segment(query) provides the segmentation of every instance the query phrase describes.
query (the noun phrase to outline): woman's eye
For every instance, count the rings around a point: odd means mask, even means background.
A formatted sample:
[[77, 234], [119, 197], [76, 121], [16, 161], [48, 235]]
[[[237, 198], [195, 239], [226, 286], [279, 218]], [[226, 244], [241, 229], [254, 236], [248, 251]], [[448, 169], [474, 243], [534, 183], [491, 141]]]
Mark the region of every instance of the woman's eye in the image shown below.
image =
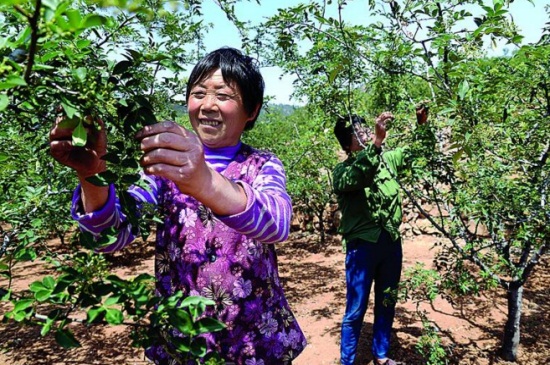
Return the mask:
[[223, 93], [217, 93], [216, 96], [217, 99], [221, 101], [226, 101], [230, 99], [231, 97], [231, 95]]
[[192, 92], [191, 94], [194, 98], [201, 99], [205, 97], [206, 93], [202, 92]]

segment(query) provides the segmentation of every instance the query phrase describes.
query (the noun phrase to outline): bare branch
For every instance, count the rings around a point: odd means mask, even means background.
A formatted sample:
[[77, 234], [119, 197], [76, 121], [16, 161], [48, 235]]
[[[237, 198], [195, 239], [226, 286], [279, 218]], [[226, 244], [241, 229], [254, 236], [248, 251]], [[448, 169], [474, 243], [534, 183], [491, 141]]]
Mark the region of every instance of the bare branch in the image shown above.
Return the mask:
[[130, 24], [130, 22], [137, 18], [137, 15], [134, 15], [130, 17], [125, 19], [115, 30], [108, 34], [106, 36], [103, 40], [98, 43], [97, 44], [98, 47], [100, 47], [109, 41], [111, 37], [115, 34], [121, 29], [125, 27], [126, 25]]
[[31, 30], [31, 42], [29, 48], [28, 60], [27, 65], [24, 76], [25, 81], [28, 83], [30, 82], [30, 77], [33, 68], [35, 55], [37, 50], [38, 34], [39, 30], [38, 25], [40, 15], [41, 5], [41, 0], [36, 0], [35, 10], [33, 16], [29, 18], [28, 14], [27, 16]]

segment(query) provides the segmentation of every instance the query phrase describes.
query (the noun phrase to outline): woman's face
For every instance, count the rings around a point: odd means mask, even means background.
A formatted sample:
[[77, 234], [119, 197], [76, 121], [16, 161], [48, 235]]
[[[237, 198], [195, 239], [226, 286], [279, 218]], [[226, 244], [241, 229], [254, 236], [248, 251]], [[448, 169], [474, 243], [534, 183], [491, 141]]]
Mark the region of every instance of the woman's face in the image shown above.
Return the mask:
[[207, 78], [191, 88], [188, 103], [188, 112], [192, 126], [204, 145], [210, 148], [217, 148], [237, 145], [239, 141], [242, 133], [248, 121], [253, 119], [245, 110], [239, 88], [235, 85], [229, 85], [225, 83], [220, 68], [210, 74]]

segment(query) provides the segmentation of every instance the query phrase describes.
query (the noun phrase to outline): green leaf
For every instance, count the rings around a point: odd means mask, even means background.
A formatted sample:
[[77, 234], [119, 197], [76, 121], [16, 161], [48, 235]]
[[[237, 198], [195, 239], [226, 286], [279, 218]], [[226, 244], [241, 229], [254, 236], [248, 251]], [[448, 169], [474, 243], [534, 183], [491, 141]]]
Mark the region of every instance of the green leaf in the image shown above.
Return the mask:
[[19, 86], [26, 86], [27, 84], [25, 80], [21, 77], [16, 75], [9, 75], [4, 82], [0, 82], [0, 90], [8, 89]]
[[[35, 259], [36, 259], [37, 255], [36, 251], [34, 248], [30, 247], [31, 248], [26, 248], [21, 250], [16, 253], [15, 257], [18, 262], [27, 261], [31, 261]], [[29, 241], [33, 242], [35, 241], [35, 237], [29, 237]]]
[[9, 158], [10, 157], [6, 154], [0, 152], [0, 162], [4, 162], [8, 160]]
[[9, 104], [9, 98], [4, 94], [0, 94], [0, 111], [2, 111], [6, 109]]
[[126, 51], [128, 54], [124, 56], [126, 57], [135, 61], [135, 60], [139, 60], [142, 58], [142, 54], [139, 52], [135, 50], [131, 49], [126, 49]]
[[81, 39], [76, 42], [76, 44], [77, 48], [82, 49], [87, 48], [92, 42], [91, 40], [87, 40]]
[[[76, 108], [73, 104], [65, 100], [62, 100], [61, 103], [62, 106], [64, 111], [68, 118], [72, 118], [75, 116], [79, 116], [78, 110]], [[74, 128], [76, 125], [76, 124], [72, 127], [70, 128]]]
[[35, 297], [38, 301], [42, 302], [50, 298], [52, 291], [50, 290], [40, 290], [35, 293]]
[[133, 63], [132, 62], [127, 60], [123, 60], [116, 64], [113, 70], [113, 74], [115, 75], [124, 73], [125, 72], [131, 67]]
[[510, 41], [511, 43], [516, 44], [521, 44], [524, 38], [524, 36], [519, 35], [515, 35]]
[[76, 280], [73, 276], [68, 274], [64, 274], [58, 278], [57, 283], [53, 291], [52, 290], [52, 294], [57, 294], [62, 292], [70, 286]]
[[43, 280], [44, 287], [48, 289], [53, 290], [55, 287], [56, 282], [54, 278], [50, 276], [46, 276]]
[[196, 322], [194, 328], [196, 333], [199, 334], [219, 331], [225, 328], [226, 327], [224, 323], [216, 319], [208, 317], [205, 317]]
[[174, 327], [184, 334], [188, 334], [192, 333], [193, 329], [193, 323], [190, 315], [184, 310], [179, 309], [169, 310], [168, 315], [169, 315], [168, 322]]
[[92, 308], [87, 311], [87, 319], [88, 323], [91, 323], [95, 321], [98, 317], [99, 316], [105, 312], [105, 308], [104, 307], [101, 307], [97, 308]]
[[73, 75], [79, 82], [84, 83], [86, 80], [87, 73], [87, 69], [84, 67], [80, 67], [76, 69], [73, 69]]
[[45, 63], [53, 59], [62, 55], [64, 53], [58, 50], [56, 50], [47, 53], [43, 55], [39, 58], [40, 62]]
[[7, 290], [9, 291], [6, 291], [4, 295], [0, 297], [0, 301], [6, 301], [10, 299], [11, 295], [11, 290]]
[[96, 186], [106, 186], [110, 184], [110, 183], [114, 183], [117, 179], [117, 175], [113, 172], [109, 171], [106, 171], [87, 178], [85, 179]]
[[86, 145], [87, 141], [87, 133], [83, 125], [83, 123], [81, 119], [78, 124], [74, 130], [72, 134], [72, 140], [73, 146], [79, 147], [83, 147]]
[[189, 296], [182, 301], [180, 306], [183, 307], [188, 307], [192, 305], [196, 306], [201, 303], [205, 305], [206, 306], [213, 305], [217, 304], [213, 300], [206, 298], [198, 296]]
[[[95, 243], [95, 239], [93, 235], [89, 232], [83, 231], [81, 231], [79, 235], [79, 240], [81, 245], [87, 248], [89, 248], [91, 249]], [[88, 177], [87, 180], [89, 179]]]
[[462, 148], [455, 153], [454, 154], [452, 158], [454, 164], [457, 164], [458, 160], [460, 159], [464, 152], [464, 151]]
[[33, 304], [34, 300], [32, 299], [23, 299], [16, 302], [14, 308], [13, 312], [19, 312], [24, 310], [28, 308]]
[[82, 23], [81, 28], [89, 28], [103, 25], [106, 21], [106, 18], [102, 16], [95, 14], [91, 14], [86, 17]]
[[107, 308], [106, 311], [105, 320], [110, 324], [120, 324], [123, 322], [124, 318], [122, 311], [115, 309], [111, 308]]
[[89, 307], [94, 306], [101, 303], [99, 299], [95, 293], [93, 294], [84, 293], [80, 295], [81, 302], [81, 306], [84, 307]]
[[116, 164], [119, 164], [121, 160], [119, 154], [114, 152], [109, 152], [100, 158], [102, 159], [102, 160]]
[[47, 318], [45, 323], [43, 325], [40, 333], [42, 337], [49, 333], [54, 322], [54, 320], [49, 318]]
[[147, 110], [152, 110], [154, 109], [152, 105], [146, 96], [140, 95], [134, 97], [134, 101], [144, 108], [149, 109]]
[[51, 10], [56, 10], [59, 4], [59, 1], [53, 0], [43, 0], [41, 5]]
[[116, 242], [118, 235], [117, 233], [109, 232], [105, 233], [104, 231], [96, 242], [95, 248], [99, 248], [108, 246]]
[[121, 287], [125, 287], [128, 285], [128, 281], [125, 280], [115, 275], [110, 275], [106, 277], [106, 279], [117, 286]]
[[467, 93], [469, 89], [469, 84], [467, 80], [464, 80], [459, 84], [458, 89], [458, 95], [461, 100], [463, 100]]
[[120, 296], [112, 296], [108, 298], [105, 301], [104, 305], [107, 306], [113, 305], [119, 303], [120, 299]]
[[43, 284], [43, 283], [39, 281], [34, 281], [36, 282], [31, 283], [29, 287], [32, 292], [37, 292], [41, 290], [45, 290], [46, 289]]
[[81, 22], [82, 18], [80, 13], [78, 10], [74, 9], [69, 9], [71, 10], [67, 10], [65, 14], [66, 14], [69, 20], [69, 23], [74, 30], [79, 29], [80, 27]]
[[170, 336], [170, 343], [174, 345], [178, 350], [179, 351], [183, 353], [187, 353], [190, 352], [190, 348], [189, 339], [187, 338], [183, 338], [174, 336]]
[[58, 329], [55, 334], [55, 338], [57, 343], [64, 348], [72, 348], [81, 347], [81, 345], [76, 339], [70, 330], [66, 329]]
[[191, 353], [199, 358], [201, 358], [205, 356], [207, 351], [207, 346], [206, 339], [202, 337], [195, 338], [191, 345]]
[[[27, 316], [26, 312], [22, 311], [21, 312], [17, 312], [14, 314], [13, 315], [13, 319], [18, 322], [20, 322], [24, 320]], [[10, 313], [6, 314], [7, 315]]]

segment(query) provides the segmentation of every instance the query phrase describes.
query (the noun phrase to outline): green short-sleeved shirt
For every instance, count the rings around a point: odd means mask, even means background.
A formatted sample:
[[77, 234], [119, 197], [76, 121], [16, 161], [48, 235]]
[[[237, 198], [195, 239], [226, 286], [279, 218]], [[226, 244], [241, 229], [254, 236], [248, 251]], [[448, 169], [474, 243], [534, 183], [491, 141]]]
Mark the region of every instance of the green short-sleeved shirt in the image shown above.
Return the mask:
[[404, 151], [401, 147], [381, 154], [373, 144], [369, 144], [365, 149], [336, 166], [333, 172], [333, 186], [342, 215], [339, 231], [343, 236], [344, 242], [357, 238], [376, 243], [383, 228], [389, 233], [394, 241], [400, 238], [399, 228], [402, 220], [402, 202], [399, 183], [394, 178], [403, 165], [404, 159]]

